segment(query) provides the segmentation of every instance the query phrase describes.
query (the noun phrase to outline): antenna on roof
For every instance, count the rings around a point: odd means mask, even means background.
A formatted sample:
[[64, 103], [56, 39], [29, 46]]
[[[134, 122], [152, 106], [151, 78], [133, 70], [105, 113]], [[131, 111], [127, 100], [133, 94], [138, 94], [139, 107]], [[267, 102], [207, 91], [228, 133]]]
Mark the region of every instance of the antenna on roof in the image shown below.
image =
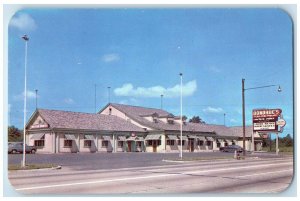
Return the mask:
[[163, 94], [161, 94], [161, 109], [163, 109]]

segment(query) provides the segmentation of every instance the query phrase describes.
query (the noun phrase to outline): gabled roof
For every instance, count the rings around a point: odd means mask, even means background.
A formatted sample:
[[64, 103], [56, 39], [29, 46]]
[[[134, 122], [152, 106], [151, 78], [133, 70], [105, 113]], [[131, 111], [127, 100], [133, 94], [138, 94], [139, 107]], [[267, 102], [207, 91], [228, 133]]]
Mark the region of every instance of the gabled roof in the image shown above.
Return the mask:
[[143, 132], [145, 131], [141, 128], [116, 116], [111, 115], [107, 115], [87, 113], [74, 112], [54, 110], [37, 109], [33, 116], [39, 115], [49, 124], [50, 128], [61, 129], [78, 129], [82, 130], [113, 131], [120, 131]]
[[[151, 116], [154, 114], [158, 114], [159, 117], [170, 117], [175, 116], [173, 114], [161, 109], [149, 108], [144, 107], [127, 105], [112, 103], [110, 103], [100, 111], [100, 112], [110, 105], [120, 111], [124, 113], [129, 117], [141, 124], [148, 127], [159, 130], [174, 131], [180, 131], [180, 124], [176, 122], [172, 124], [166, 123], [158, 119], [156, 123], [148, 120], [143, 117], [147, 116]], [[203, 124], [186, 122], [183, 126], [183, 132], [199, 132], [215, 134], [220, 136], [233, 137], [242, 137], [243, 134], [242, 127], [227, 127], [223, 125]], [[251, 137], [252, 131], [252, 126], [246, 126], [246, 130], [245, 137]]]

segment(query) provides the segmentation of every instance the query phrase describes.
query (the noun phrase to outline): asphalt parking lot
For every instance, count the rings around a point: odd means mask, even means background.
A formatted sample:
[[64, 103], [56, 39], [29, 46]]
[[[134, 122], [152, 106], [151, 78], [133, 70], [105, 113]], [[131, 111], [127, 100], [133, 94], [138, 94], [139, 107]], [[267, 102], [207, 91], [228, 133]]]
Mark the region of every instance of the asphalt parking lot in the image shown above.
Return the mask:
[[[69, 153], [47, 154], [26, 154], [26, 164], [39, 163], [45, 163], [59, 165], [63, 167], [68, 168], [74, 170], [90, 170], [113, 169], [124, 168], [139, 167], [156, 166], [160, 166], [169, 164], [170, 163], [163, 160], [174, 159], [179, 159], [179, 153]], [[222, 157], [230, 159], [232, 155], [233, 159], [233, 153], [213, 152], [201, 152], [197, 153], [183, 153], [183, 158], [202, 158], [200, 159], [222, 158]], [[260, 158], [281, 157], [285, 157], [285, 155], [280, 155], [278, 156], [272, 153], [247, 153], [247, 158]], [[20, 164], [22, 159], [22, 154], [8, 154], [8, 164]]]

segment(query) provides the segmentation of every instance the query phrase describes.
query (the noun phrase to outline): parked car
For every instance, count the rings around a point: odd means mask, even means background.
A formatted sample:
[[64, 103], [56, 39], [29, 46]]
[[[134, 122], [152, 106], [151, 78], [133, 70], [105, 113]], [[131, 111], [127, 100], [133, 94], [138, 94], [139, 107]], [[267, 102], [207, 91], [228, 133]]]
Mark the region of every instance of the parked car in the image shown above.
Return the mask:
[[237, 145], [230, 145], [220, 148], [220, 151], [227, 152], [233, 152], [237, 151], [237, 153], [242, 153], [243, 152], [243, 148], [241, 146]]
[[[8, 153], [13, 153], [11, 154], [19, 153], [23, 153], [23, 142], [12, 142], [8, 143]], [[30, 146], [26, 144], [25, 145], [25, 149], [26, 153], [32, 153], [32, 154], [36, 153], [37, 148], [34, 146]]]

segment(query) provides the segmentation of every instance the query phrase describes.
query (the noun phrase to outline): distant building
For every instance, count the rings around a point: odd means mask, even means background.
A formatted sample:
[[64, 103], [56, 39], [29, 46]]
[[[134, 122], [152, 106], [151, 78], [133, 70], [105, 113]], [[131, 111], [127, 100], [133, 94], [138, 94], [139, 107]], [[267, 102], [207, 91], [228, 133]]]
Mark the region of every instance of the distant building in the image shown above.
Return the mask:
[[[52, 153], [71, 152], [159, 152], [163, 153], [168, 152], [179, 152], [181, 144], [180, 135], [180, 117], [176, 116], [164, 110], [119, 104], [111, 104], [106, 105], [98, 114], [83, 113], [53, 110], [39, 109], [34, 112], [27, 124], [26, 142], [30, 145], [34, 145], [38, 147], [38, 152]], [[242, 146], [243, 142], [242, 131], [242, 127], [228, 127], [220, 125], [201, 124], [195, 123], [183, 122], [183, 127], [182, 148], [184, 152], [195, 152], [219, 150], [219, 148], [227, 145], [236, 144]], [[252, 126], [246, 126], [246, 149], [250, 150], [251, 144]], [[258, 134], [254, 133], [256, 150], [261, 150], [261, 138]]]

